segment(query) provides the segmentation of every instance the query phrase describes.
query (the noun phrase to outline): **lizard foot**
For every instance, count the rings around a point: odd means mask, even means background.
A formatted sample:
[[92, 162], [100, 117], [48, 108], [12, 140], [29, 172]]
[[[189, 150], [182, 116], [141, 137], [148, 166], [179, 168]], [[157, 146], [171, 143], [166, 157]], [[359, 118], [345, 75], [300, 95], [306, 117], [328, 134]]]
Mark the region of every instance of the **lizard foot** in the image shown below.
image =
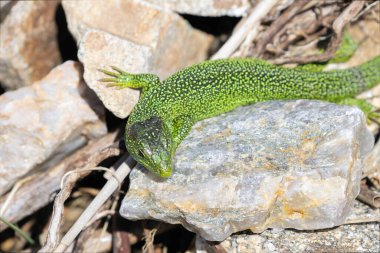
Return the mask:
[[124, 71], [112, 65], [111, 67], [113, 71], [103, 69], [99, 69], [99, 71], [109, 76], [108, 78], [103, 78], [99, 80], [100, 82], [107, 83], [107, 87], [116, 87], [119, 89], [128, 88], [139, 89], [143, 89], [143, 92], [147, 91], [151, 87], [161, 84], [158, 76], [151, 74], [131, 74]]

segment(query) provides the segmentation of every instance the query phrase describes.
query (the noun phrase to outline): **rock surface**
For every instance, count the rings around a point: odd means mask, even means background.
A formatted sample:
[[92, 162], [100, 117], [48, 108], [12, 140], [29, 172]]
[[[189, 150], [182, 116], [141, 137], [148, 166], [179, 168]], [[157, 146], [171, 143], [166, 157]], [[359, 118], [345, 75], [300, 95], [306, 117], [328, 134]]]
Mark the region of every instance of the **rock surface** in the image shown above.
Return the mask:
[[0, 147], [0, 170], [0, 195], [12, 186], [14, 182], [24, 176], [33, 169], [42, 169], [48, 166], [85, 143], [89, 137], [105, 134], [106, 130], [105, 124], [99, 120], [99, 115], [93, 109], [97, 107], [96, 97], [85, 85], [81, 77], [82, 73], [79, 63], [68, 61], [52, 70], [46, 77], [30, 86], [7, 92], [0, 97]]
[[180, 0], [143, 0], [160, 7], [172, 10], [179, 13], [195, 15], [200, 16], [243, 16], [251, 7], [250, 1], [246, 0], [200, 0], [196, 1]]
[[[44, 77], [54, 66], [58, 65], [60, 58], [56, 37], [56, 25], [54, 20], [56, 8], [58, 1], [18, 1], [10, 10], [1, 24], [0, 49], [0, 80], [4, 86], [9, 89], [15, 89], [19, 87], [27, 86]], [[4, 5], [5, 8], [10, 5]]]
[[[233, 253], [277, 253], [290, 252], [294, 253], [313, 252], [380, 252], [380, 223], [373, 222], [371, 223], [363, 223], [344, 225], [330, 229], [312, 231], [280, 230], [267, 230], [260, 234], [254, 234], [246, 233], [234, 235], [228, 238], [220, 244], [226, 252]], [[380, 215], [378, 210], [374, 210], [367, 206], [355, 200], [354, 205], [353, 212], [348, 219], [353, 220], [362, 220], [368, 217], [376, 217], [380, 220]], [[196, 247], [196, 253], [207, 253], [207, 243], [201, 238], [197, 236]]]
[[139, 93], [135, 90], [125, 89], [118, 92], [97, 81], [105, 75], [99, 72], [98, 68], [108, 68], [113, 65], [132, 73], [148, 72], [158, 74], [162, 79], [182, 68], [204, 60], [207, 55], [207, 51], [211, 42], [211, 37], [199, 31], [195, 30], [183, 19], [178, 15], [169, 11], [157, 8], [150, 4], [135, 0], [105, 2], [100, 2], [95, 6], [92, 1], [63, 1], [63, 6], [68, 20], [68, 24], [71, 32], [80, 44], [78, 56], [85, 69], [84, 77], [87, 83], [99, 96], [107, 108], [117, 116], [123, 118], [128, 116], [133, 107], [137, 102]]
[[144, 219], [149, 218], [161, 220], [171, 223], [179, 223], [208, 240], [221, 241], [234, 232], [250, 229], [255, 232], [260, 232], [267, 228], [294, 228], [304, 230], [328, 228], [342, 224], [350, 212], [353, 201], [359, 192], [359, 186], [362, 169], [362, 158], [373, 148], [373, 137], [366, 128], [365, 119], [361, 111], [357, 108], [337, 105], [319, 101], [297, 100], [299, 101], [274, 101], [238, 108], [231, 112], [197, 123], [178, 149], [174, 161], [174, 173], [166, 180], [158, 179], [141, 167], [132, 171], [130, 175], [130, 188], [122, 204], [120, 212], [126, 219]]
[[152, 51], [149, 47], [137, 44], [98, 30], [90, 30], [84, 37], [80, 45], [78, 56], [81, 61], [84, 65], [84, 77], [88, 85], [96, 93], [107, 109], [114, 113], [117, 117], [124, 118], [128, 116], [137, 102], [138, 102], [140, 91], [135, 89], [120, 89], [107, 87], [106, 84], [97, 81], [106, 76], [97, 69], [104, 68], [110, 69], [110, 65], [114, 65], [124, 70], [132, 73], [147, 72], [149, 68], [147, 59], [151, 58]]

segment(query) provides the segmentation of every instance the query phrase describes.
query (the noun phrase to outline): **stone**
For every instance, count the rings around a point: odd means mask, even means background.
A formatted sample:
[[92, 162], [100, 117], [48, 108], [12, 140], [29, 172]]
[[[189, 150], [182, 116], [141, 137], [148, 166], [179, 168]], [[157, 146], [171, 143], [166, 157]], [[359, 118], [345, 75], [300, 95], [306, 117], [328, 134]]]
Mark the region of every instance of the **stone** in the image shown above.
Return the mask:
[[[233, 253], [248, 253], [257, 252], [266, 253], [289, 252], [295, 253], [312, 252], [380, 252], [380, 222], [369, 222], [367, 223], [349, 224], [329, 229], [310, 231], [300, 231], [285, 229], [267, 230], [260, 234], [244, 233], [232, 235], [220, 244], [226, 252]], [[354, 220], [361, 220], [367, 217], [379, 217], [378, 211], [372, 209], [368, 206], [355, 200], [353, 212], [348, 218]], [[207, 253], [207, 241], [198, 236], [196, 240], [196, 253]]]
[[145, 0], [145, 1], [160, 7], [184, 14], [189, 14], [199, 16], [230, 16], [239, 17], [245, 15], [252, 6], [249, 0], [200, 0], [196, 1], [180, 0]]
[[[56, 38], [57, 32], [55, 21], [55, 12], [59, 1], [17, 1], [10, 9], [4, 20], [1, 24], [0, 49], [0, 80], [5, 89], [14, 89], [25, 86], [29, 86], [34, 82], [44, 77], [55, 66], [59, 64], [60, 60], [60, 55]], [[8, 4], [3, 7], [7, 8]]]
[[70, 31], [79, 43], [78, 57], [85, 67], [84, 78], [89, 87], [94, 90], [107, 108], [117, 116], [121, 118], [127, 117], [138, 100], [139, 92], [135, 90], [127, 89], [115, 92], [115, 88], [108, 88], [98, 80], [106, 76], [97, 70], [103, 68], [108, 69], [112, 66], [116, 66], [128, 72], [135, 73], [147, 72], [158, 74], [162, 79], [185, 67], [201, 61], [205, 59], [211, 42], [211, 37], [202, 32], [195, 30], [182, 18], [178, 15], [169, 11], [160, 9], [144, 2], [135, 0], [105, 2], [100, 0], [95, 5], [92, 1], [63, 1], [63, 5], [67, 18]]
[[15, 91], [9, 91], [0, 96], [0, 151], [0, 195], [8, 190], [15, 182], [33, 171], [46, 169], [54, 164], [64, 156], [86, 143], [88, 139], [98, 137], [106, 133], [105, 123], [100, 120], [103, 113], [99, 106], [100, 102], [92, 91], [87, 88], [82, 79], [82, 71], [79, 63], [68, 61], [52, 70], [46, 77], [30, 86], [21, 88]]
[[[116, 133], [111, 133], [90, 142], [85, 146], [72, 153], [47, 170], [36, 173], [29, 176], [19, 184], [17, 185], [17, 191], [10, 191], [0, 197], [0, 216], [8, 221], [12, 223], [16, 223], [51, 203], [56, 192], [60, 191], [61, 181], [65, 174], [76, 169], [81, 169], [87, 167], [89, 161], [94, 155], [99, 153], [113, 143], [116, 138]], [[0, 233], [8, 227], [5, 223], [0, 223]]]
[[97, 95], [103, 103], [105, 107], [115, 114], [117, 117], [124, 118], [128, 116], [139, 99], [140, 90], [126, 88], [124, 89], [110, 88], [98, 80], [106, 76], [97, 69], [104, 68], [110, 69], [109, 66], [114, 65], [131, 73], [148, 72], [149, 69], [147, 60], [152, 56], [152, 51], [149, 47], [137, 44], [98, 30], [90, 30], [84, 37], [80, 45], [78, 55], [79, 59], [84, 65], [84, 78], [89, 86]]
[[120, 210], [121, 215], [128, 219], [154, 219], [176, 224], [180, 223], [186, 228], [211, 241], [221, 241], [231, 234], [240, 231], [249, 229], [254, 232], [261, 232], [268, 228], [293, 228], [301, 230], [309, 230], [329, 228], [342, 224], [350, 212], [352, 204], [359, 192], [363, 159], [373, 146], [374, 138], [366, 127], [364, 115], [358, 108], [338, 105], [321, 101], [298, 100], [294, 101], [273, 101], [237, 108], [231, 112], [198, 122], [178, 148], [173, 162], [174, 172], [167, 180], [158, 179], [142, 167], [132, 170], [130, 177], [130, 188], [123, 201]]

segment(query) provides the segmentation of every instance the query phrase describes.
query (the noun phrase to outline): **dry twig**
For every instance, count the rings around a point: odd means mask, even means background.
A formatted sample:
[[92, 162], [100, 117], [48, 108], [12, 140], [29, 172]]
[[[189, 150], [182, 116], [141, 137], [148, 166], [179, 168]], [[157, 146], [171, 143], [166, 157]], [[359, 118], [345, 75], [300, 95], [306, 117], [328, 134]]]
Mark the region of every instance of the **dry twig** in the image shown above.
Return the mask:
[[246, 19], [244, 19], [238, 24], [238, 28], [236, 30], [228, 40], [219, 50], [219, 51], [212, 56], [211, 59], [216, 59], [227, 58], [232, 55], [232, 54], [240, 45], [246, 37], [249, 32], [256, 29], [260, 22], [279, 1], [277, 0], [261, 0], [249, 15]]
[[151, 229], [149, 229], [144, 226], [143, 233], [144, 231], [144, 237], [145, 243], [142, 249], [143, 253], [154, 253], [154, 239], [155, 235], [158, 230], [157, 228]]
[[[55, 248], [59, 240], [59, 232], [63, 214], [64, 207], [64, 203], [70, 195], [73, 188], [78, 180], [91, 172], [87, 171], [84, 173], [75, 173], [70, 175], [65, 181], [63, 186], [60, 192], [56, 197], [54, 203], [54, 208], [45, 245], [41, 248], [39, 252], [52, 252]], [[89, 158], [87, 163], [84, 169], [88, 169], [94, 167], [102, 161], [107, 158], [112, 156], [116, 156], [120, 154], [120, 150], [114, 145], [110, 147], [103, 150], [99, 154], [94, 154]]]
[[54, 248], [54, 252], [63, 252], [71, 244], [86, 225], [99, 209], [103, 204], [113, 193], [117, 189], [119, 181], [123, 181], [129, 173], [131, 169], [132, 164], [134, 164], [134, 160], [130, 157], [124, 161], [126, 157], [123, 157], [120, 165], [116, 171], [115, 174], [118, 179], [118, 181], [114, 178], [110, 178], [99, 193], [84, 211], [78, 219], [62, 239], [58, 246]]
[[359, 218], [351, 219], [347, 220], [343, 225], [354, 224], [369, 223], [376, 222], [380, 222], [380, 216], [376, 217], [364, 218]]
[[302, 64], [306, 64], [312, 62], [325, 62], [332, 58], [339, 47], [342, 38], [343, 32], [344, 27], [360, 12], [364, 5], [364, 1], [353, 1], [342, 13], [333, 23], [333, 29], [334, 33], [328, 46], [325, 52], [321, 54], [304, 57], [300, 57], [284, 58], [276, 59], [270, 62], [276, 64], [295, 63]]
[[266, 45], [270, 42], [275, 34], [282, 29], [285, 23], [287, 22], [297, 14], [308, 2], [309, 1], [296, 1], [277, 19], [276, 19], [270, 27], [265, 32], [262, 36], [261, 40], [258, 43], [255, 49], [256, 53], [255, 56], [257, 56], [262, 55], [265, 50]]

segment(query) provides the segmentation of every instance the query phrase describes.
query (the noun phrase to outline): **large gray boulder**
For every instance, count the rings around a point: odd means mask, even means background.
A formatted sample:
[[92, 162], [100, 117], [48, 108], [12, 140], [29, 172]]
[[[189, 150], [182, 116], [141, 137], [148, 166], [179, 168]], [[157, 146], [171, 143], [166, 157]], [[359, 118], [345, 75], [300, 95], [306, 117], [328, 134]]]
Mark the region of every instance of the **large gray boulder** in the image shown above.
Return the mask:
[[207, 240], [220, 241], [235, 232], [248, 229], [258, 233], [268, 228], [293, 228], [303, 230], [310, 230], [334, 227], [343, 223], [349, 214], [355, 198], [359, 192], [359, 186], [362, 170], [362, 160], [373, 147], [374, 138], [367, 129], [364, 115], [358, 108], [317, 101], [298, 100], [296, 101], [272, 101], [238, 108], [231, 112], [198, 122], [184, 141], [180, 145], [175, 156], [173, 175], [166, 180], [157, 178], [142, 167], [133, 170], [130, 176], [130, 188], [121, 206], [121, 215], [128, 219], [156, 219], [171, 223], [179, 223], [188, 229], [197, 233]]

